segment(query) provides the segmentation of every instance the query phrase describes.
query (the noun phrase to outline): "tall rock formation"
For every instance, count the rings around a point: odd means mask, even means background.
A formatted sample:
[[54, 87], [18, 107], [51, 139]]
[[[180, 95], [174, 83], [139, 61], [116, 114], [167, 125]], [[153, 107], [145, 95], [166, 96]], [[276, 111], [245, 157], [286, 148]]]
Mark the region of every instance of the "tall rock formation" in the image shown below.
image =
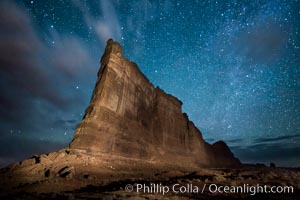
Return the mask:
[[178, 165], [205, 166], [213, 167], [218, 166], [229, 166], [241, 164], [233, 155], [225, 143], [220, 142], [210, 145], [203, 140], [201, 133], [182, 111], [182, 102], [175, 97], [166, 93], [158, 87], [155, 88], [140, 70], [137, 65], [123, 57], [122, 48], [118, 43], [110, 39], [107, 43], [104, 54], [101, 59], [101, 67], [98, 73], [98, 79], [89, 105], [85, 112], [85, 116], [76, 129], [74, 138], [70, 145], [70, 149], [80, 149], [88, 151], [92, 154], [100, 153], [117, 156], [146, 160], [161, 163], [166, 163]]
[[[153, 86], [141, 72], [135, 64], [123, 58], [121, 45], [109, 39], [101, 62], [101, 67], [98, 74], [98, 79], [90, 103], [81, 122], [76, 128], [74, 140], [65, 148], [48, 154], [36, 155], [32, 157], [0, 169], [0, 199], [123, 199], [127, 198], [152, 199], [180, 199], [199, 198], [210, 199], [223, 198], [224, 193], [211, 193], [207, 191], [208, 185], [212, 183], [224, 186], [258, 184], [263, 185], [294, 185], [299, 191], [299, 170], [295, 169], [291, 170], [280, 168], [267, 168], [263, 167], [255, 168], [251, 165], [248, 170], [234, 156], [226, 144], [220, 141], [211, 145], [203, 140], [201, 133], [181, 110], [182, 103], [176, 98]], [[137, 183], [142, 183], [151, 188], [155, 185], [162, 184], [171, 188], [176, 184], [182, 188], [207, 185], [206, 190], [198, 193], [191, 192], [171, 192], [163, 194], [159, 189], [144, 192], [135, 190]], [[248, 199], [247, 193], [228, 193], [225, 197], [235, 196]], [[242, 166], [238, 169], [231, 168], [207, 169], [211, 167], [231, 167], [234, 166]], [[296, 199], [297, 194], [295, 190], [295, 196], [282, 196], [283, 198]]]
[[123, 58], [121, 45], [109, 39], [101, 62], [101, 67], [98, 73], [98, 79], [89, 105], [81, 122], [76, 128], [74, 140], [65, 148], [48, 154], [36, 155], [28, 159], [10, 165], [0, 170], [0, 197], [4, 194], [4, 199], [8, 199], [7, 191], [15, 195], [17, 191], [21, 191], [42, 193], [49, 192], [70, 191], [90, 186], [105, 186], [116, 182], [132, 180], [161, 181], [173, 177], [181, 176], [190, 172], [204, 170], [199, 167], [228, 167], [241, 165], [238, 161], [224, 142], [220, 142], [210, 145], [203, 140], [201, 133], [181, 110], [182, 102], [175, 97], [167, 94], [162, 90], [154, 87], [138, 68], [137, 65]]

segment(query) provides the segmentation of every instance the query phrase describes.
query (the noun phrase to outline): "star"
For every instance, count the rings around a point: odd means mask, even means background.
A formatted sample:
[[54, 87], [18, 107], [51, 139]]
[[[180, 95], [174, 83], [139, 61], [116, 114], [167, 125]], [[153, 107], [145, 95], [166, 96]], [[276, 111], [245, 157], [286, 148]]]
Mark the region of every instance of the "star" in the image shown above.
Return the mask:
[[[72, 140], [71, 136], [77, 123], [81, 120], [94, 88], [99, 68], [99, 60], [104, 50], [107, 39], [112, 38], [122, 44], [124, 57], [136, 63], [140, 69], [154, 86], [158, 86], [164, 90], [180, 99], [183, 103], [182, 109], [201, 131], [204, 139], [217, 140], [225, 140], [232, 149], [234, 154], [244, 162], [252, 162], [250, 153], [254, 146], [259, 155], [271, 155], [283, 166], [298, 166], [300, 162], [298, 154], [300, 145], [298, 136], [300, 116], [299, 102], [300, 96], [299, 23], [300, 13], [297, 9], [299, 2], [286, 0], [278, 1], [269, 0], [263, 1], [171, 1], [64, 1], [46, 1], [42, 3], [25, 1], [0, 1], [1, 21], [6, 21], [1, 28], [0, 44], [12, 43], [17, 45], [0, 45], [0, 60], [4, 61], [1, 65], [0, 79], [3, 86], [0, 98], [3, 103], [0, 125], [1, 132], [13, 146], [20, 145], [15, 133], [24, 140], [30, 138], [24, 146], [30, 149], [36, 138], [42, 138], [46, 142], [62, 141], [65, 146]], [[27, 157], [29, 151], [10, 153]], [[269, 162], [268, 158], [262, 156], [257, 162]], [[279, 155], [275, 149], [293, 153]], [[14, 56], [8, 56], [7, 52], [14, 52]], [[64, 119], [69, 119], [74, 123], [66, 123]], [[6, 145], [0, 142], [0, 150]], [[20, 16], [16, 21], [11, 16]]]

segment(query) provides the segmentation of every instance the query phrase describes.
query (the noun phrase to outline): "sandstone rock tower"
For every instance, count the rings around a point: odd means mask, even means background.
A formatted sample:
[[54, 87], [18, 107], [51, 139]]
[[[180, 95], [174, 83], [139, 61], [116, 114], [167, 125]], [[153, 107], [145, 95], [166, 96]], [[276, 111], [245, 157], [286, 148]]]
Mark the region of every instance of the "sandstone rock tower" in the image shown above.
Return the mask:
[[182, 165], [211, 166], [229, 166], [241, 164], [234, 156], [224, 142], [218, 142], [212, 145], [209, 144], [204, 141], [201, 133], [188, 118], [186, 114], [182, 113], [182, 102], [175, 97], [166, 93], [158, 87], [154, 87], [139, 69], [137, 65], [123, 57], [121, 45], [111, 39], [107, 43], [104, 54], [101, 59], [101, 67], [98, 73], [98, 77], [94, 91], [89, 105], [85, 112], [83, 119], [76, 129], [74, 138], [69, 147], [71, 149], [81, 149], [91, 153], [100, 153], [157, 162]]
[[48, 154], [41, 154], [10, 165], [0, 170], [0, 187], [4, 193], [9, 190], [11, 194], [15, 194], [15, 190], [37, 192], [70, 191], [90, 186], [106, 185], [123, 180], [141, 180], [141, 176], [145, 180], [162, 180], [172, 175], [164, 172], [179, 170], [183, 172], [197, 170], [201, 167], [224, 167], [239, 166], [240, 162], [234, 156], [224, 142], [217, 142], [211, 146], [203, 140], [201, 133], [181, 110], [182, 103], [176, 97], [166, 94], [163, 90], [154, 87], [138, 68], [137, 65], [123, 58], [121, 46], [112, 40], [108, 40], [104, 54], [101, 59], [101, 66], [95, 88], [89, 105], [82, 120], [78, 125], [75, 131], [75, 136], [72, 142], [65, 148]]

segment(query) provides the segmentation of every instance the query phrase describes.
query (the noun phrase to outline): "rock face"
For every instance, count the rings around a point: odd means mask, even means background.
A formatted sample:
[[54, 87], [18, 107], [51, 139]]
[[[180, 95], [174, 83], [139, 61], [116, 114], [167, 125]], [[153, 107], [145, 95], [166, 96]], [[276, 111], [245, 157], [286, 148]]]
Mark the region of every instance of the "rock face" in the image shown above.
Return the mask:
[[[182, 103], [176, 98], [153, 86], [141, 72], [136, 65], [123, 57], [120, 45], [110, 39], [101, 60], [101, 66], [93, 95], [82, 122], [77, 126], [74, 139], [68, 147], [52, 153], [37, 155], [17, 163], [12, 164], [0, 170], [0, 199], [128, 199], [179, 199], [187, 199], [191, 198], [210, 199], [229, 199], [230, 195], [248, 199], [244, 193], [239, 194], [209, 193], [207, 189], [209, 184], [213, 184], [226, 186], [248, 184], [253, 186], [258, 184], [273, 185], [292, 185], [295, 189], [295, 196], [285, 196], [292, 194], [282, 193], [282, 199], [299, 199], [296, 190], [299, 191], [300, 175], [299, 169], [269, 168], [262, 166], [251, 166], [241, 165], [224, 142], [217, 142], [211, 145], [203, 140], [201, 133], [181, 110]], [[138, 193], [134, 191], [129, 192], [125, 189], [129, 183], [134, 187], [136, 183], [159, 184], [168, 185], [170, 189], [175, 182], [184, 187], [189, 184], [196, 185], [200, 188], [207, 184], [204, 194], [179, 193], [155, 194], [151, 192]], [[231, 167], [228, 168], [209, 169], [204, 167]], [[276, 200], [279, 194], [274, 194]]]
[[[203, 140], [201, 133], [181, 110], [182, 103], [176, 98], [153, 86], [141, 72], [135, 64], [123, 58], [121, 46], [110, 39], [101, 60], [101, 67], [98, 74], [98, 79], [89, 105], [81, 122], [76, 128], [74, 140], [65, 148], [48, 154], [36, 155], [28, 159], [10, 165], [0, 170], [0, 188], [5, 188], [2, 192], [10, 190], [13, 194], [16, 189], [21, 191], [32, 192], [69, 191], [91, 185], [105, 185], [123, 180], [141, 180], [162, 180], [178, 170], [185, 173], [198, 170], [202, 167], [224, 167], [239, 166], [240, 162], [234, 156], [224, 142], [220, 142], [210, 145]], [[157, 178], [155, 174], [163, 174]]]
[[110, 39], [107, 44], [104, 54], [101, 59], [101, 67], [98, 73], [98, 79], [89, 105], [86, 111], [83, 119], [76, 129], [74, 138], [68, 148], [75, 149], [85, 150], [91, 153], [102, 153], [110, 155], [146, 160], [155, 162], [181, 165], [204, 166], [212, 167], [219, 166], [232, 166], [241, 164], [234, 156], [224, 142], [218, 142], [212, 145], [205, 142], [202, 137], [201, 133], [182, 111], [182, 102], [175, 97], [166, 93], [158, 87], [154, 87], [139, 69], [137, 65], [123, 57], [121, 46], [116, 42]]

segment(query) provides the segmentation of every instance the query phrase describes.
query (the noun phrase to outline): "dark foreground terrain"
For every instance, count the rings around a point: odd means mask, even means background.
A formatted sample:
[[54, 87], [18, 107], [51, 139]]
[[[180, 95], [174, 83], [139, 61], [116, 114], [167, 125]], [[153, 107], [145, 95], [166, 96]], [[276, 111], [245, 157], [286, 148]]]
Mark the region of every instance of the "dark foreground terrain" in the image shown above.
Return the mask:
[[[125, 159], [118, 158], [117, 163], [114, 159], [101, 157], [101, 159], [92, 157], [85, 156], [74, 158], [70, 158], [56, 153], [55, 156], [59, 156], [59, 162], [52, 166], [47, 164], [47, 160], [37, 156], [19, 163], [11, 165], [1, 170], [0, 177], [1, 178], [0, 185], [1, 190], [0, 199], [115, 199], [279, 199], [283, 199], [290, 200], [299, 199], [300, 177], [300, 169], [294, 169], [258, 166], [247, 166], [243, 165], [237, 168], [205, 168], [168, 165], [161, 163], [151, 163], [142, 161]], [[230, 191], [226, 193], [221, 187], [221, 191], [215, 191], [218, 186], [222, 186], [234, 187], [239, 186], [249, 188], [241, 192]], [[279, 192], [271, 193], [269, 189], [273, 186], [280, 186]], [[258, 184], [267, 188], [267, 191], [259, 191], [255, 188]], [[292, 190], [288, 191], [286, 186], [293, 186]], [[175, 184], [175, 191], [172, 190]], [[165, 191], [168, 187], [169, 191]]]

